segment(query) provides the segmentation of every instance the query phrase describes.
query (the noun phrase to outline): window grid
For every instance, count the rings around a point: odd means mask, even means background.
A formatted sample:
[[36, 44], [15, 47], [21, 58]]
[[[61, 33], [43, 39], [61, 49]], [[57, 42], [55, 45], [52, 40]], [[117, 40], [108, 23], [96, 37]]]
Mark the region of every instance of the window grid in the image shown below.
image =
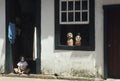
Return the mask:
[[80, 9], [81, 11], [80, 14], [81, 12], [80, 17], [80, 21], [82, 21], [82, 0], [80, 0]]
[[75, 22], [75, 0], [73, 2], [73, 22]]
[[[66, 15], [67, 19], [67, 23], [68, 21], [68, 0], [67, 1], [67, 17]], [[61, 22], [62, 22], [62, 21], [61, 20]]]
[[[60, 2], [60, 8], [59, 9], [60, 13], [59, 18], [60, 16], [59, 20], [60, 18], [59, 22], [60, 20], [60, 24], [89, 24], [89, 0], [60, 0], [59, 4]], [[80, 1], [80, 10], [75, 10], [75, 1]], [[76, 21], [75, 18], [75, 14], [76, 12], [80, 12], [80, 21]], [[87, 8], [88, 9], [84, 10], [82, 8], [82, 3], [83, 1], [87, 1], [87, 6], [86, 4]], [[72, 1], [73, 3], [73, 10], [69, 10], [68, 7], [69, 3], [67, 2]], [[73, 21], [69, 21], [68, 13], [71, 12], [73, 13]], [[66, 5], [67, 9], [63, 11], [61, 7], [62, 7], [62, 2], [66, 2]], [[82, 17], [84, 15], [81, 13], [86, 12], [87, 14], [87, 20], [85, 21], [84, 22]], [[62, 21], [62, 15], [61, 15], [63, 12], [66, 13], [66, 21]]]
[[87, 5], [88, 11], [88, 22], [89, 20], [90, 13], [89, 10], [90, 3], [89, 5], [89, 0], [87, 1], [88, 7]]

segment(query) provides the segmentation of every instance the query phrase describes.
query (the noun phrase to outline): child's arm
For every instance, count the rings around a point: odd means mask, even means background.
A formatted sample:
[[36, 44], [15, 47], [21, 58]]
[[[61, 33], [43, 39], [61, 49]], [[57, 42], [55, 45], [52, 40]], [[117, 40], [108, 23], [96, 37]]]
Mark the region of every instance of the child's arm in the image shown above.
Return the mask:
[[20, 67], [18, 65], [18, 73], [22, 73]]

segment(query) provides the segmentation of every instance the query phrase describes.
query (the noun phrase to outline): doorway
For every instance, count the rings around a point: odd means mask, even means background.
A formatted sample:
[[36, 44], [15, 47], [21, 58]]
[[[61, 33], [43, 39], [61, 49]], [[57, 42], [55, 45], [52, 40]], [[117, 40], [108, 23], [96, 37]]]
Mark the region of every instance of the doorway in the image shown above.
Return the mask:
[[104, 32], [105, 41], [104, 39], [105, 49], [105, 60], [104, 58], [105, 62], [105, 74], [107, 78], [120, 78], [120, 42], [119, 44], [120, 40], [120, 36], [119, 38], [120, 32], [120, 5], [111, 5], [107, 6], [104, 6], [104, 25], [105, 23], [104, 28], [105, 31]]
[[[20, 56], [24, 56], [25, 57], [27, 62], [28, 62], [30, 70], [31, 70], [31, 73], [40, 73], [40, 62], [41, 64], [40, 59], [40, 4], [41, 6], [40, 0], [6, 0], [6, 25], [7, 23], [6, 28], [6, 36], [8, 33], [7, 34], [8, 26], [7, 28], [8, 24], [11, 20], [12, 19], [14, 19], [18, 21], [19, 22], [15, 22], [16, 26], [16, 36], [15, 43], [13, 44], [9, 44], [9, 42], [7, 36], [6, 37], [7, 41], [6, 42], [7, 47], [6, 49], [7, 53], [6, 51], [6, 66], [7, 68], [12, 67], [9, 72], [12, 72], [13, 70], [13, 68], [17, 67], [17, 63], [19, 62], [19, 58]], [[35, 56], [33, 52], [34, 46], [34, 30], [36, 26], [37, 31], [36, 29], [37, 35], [37, 50], [38, 48], [36, 58], [33, 57]], [[10, 61], [7, 59], [11, 59], [12, 57], [12, 60]], [[7, 63], [8, 61], [10, 64]], [[11, 55], [10, 53], [11, 51]]]

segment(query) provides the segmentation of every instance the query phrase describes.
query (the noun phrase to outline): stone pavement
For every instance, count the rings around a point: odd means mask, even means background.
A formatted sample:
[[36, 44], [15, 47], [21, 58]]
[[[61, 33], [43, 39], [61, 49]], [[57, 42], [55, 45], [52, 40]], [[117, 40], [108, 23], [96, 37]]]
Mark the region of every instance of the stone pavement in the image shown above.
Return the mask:
[[15, 77], [0, 77], [0, 81], [70, 81], [68, 80], [64, 80], [52, 79], [39, 79], [31, 78], [27, 78]]
[[72, 78], [74, 77], [69, 78], [71, 77], [59, 77], [61, 76], [57, 77], [56, 77], [52, 75], [39, 75], [35, 74], [34, 76], [34, 74], [28, 75], [19, 76], [15, 74], [11, 74], [3, 75], [0, 74], [0, 81], [120, 81], [120, 79], [114, 79], [108, 78], [107, 80], [99, 79], [95, 78], [97, 79], [93, 78], [95, 79], [85, 78], [81, 78], [83, 77], [75, 78], [76, 77]]
[[[70, 80], [58, 79], [45, 79], [35, 78], [31, 78], [19, 77], [4, 77], [6, 76], [2, 77], [4, 76], [0, 77], [0, 81], [87, 81], [85, 80]], [[86, 80], [89, 81], [99, 81], [97, 80]]]
[[[86, 81], [84, 80], [71, 80], [57, 79], [44, 79], [36, 78], [32, 78], [18, 77], [10, 77], [0, 76], [0, 81]], [[106, 81], [120, 81], [120, 79], [106, 79], [108, 80], [103, 80]], [[99, 81], [97, 80], [89, 80], [92, 81]], [[88, 79], [87, 81], [89, 81]]]
[[25, 75], [27, 74], [23, 75], [20, 75], [11, 73], [9, 74], [4, 74], [0, 75], [0, 81], [103, 81], [103, 79], [93, 78], [79, 77], [71, 77], [59, 76], [49, 75], [35, 74]]
[[104, 80], [107, 81], [120, 81], [120, 79], [106, 79], [108, 80]]

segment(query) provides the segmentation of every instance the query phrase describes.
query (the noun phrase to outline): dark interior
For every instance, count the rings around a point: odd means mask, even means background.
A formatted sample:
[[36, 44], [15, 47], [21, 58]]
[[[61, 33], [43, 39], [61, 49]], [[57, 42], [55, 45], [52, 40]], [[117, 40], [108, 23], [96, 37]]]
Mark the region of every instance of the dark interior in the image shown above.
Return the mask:
[[8, 11], [7, 15], [8, 19], [8, 22], [12, 20], [10, 19], [15, 19], [16, 17], [20, 18], [20, 22], [17, 26], [16, 24], [16, 27], [21, 30], [20, 35], [16, 35], [16, 39], [14, 44], [12, 48], [13, 62], [13, 67], [17, 67], [17, 62], [18, 64], [19, 58], [20, 56], [24, 56], [25, 57], [27, 62], [28, 62], [30, 70], [31, 70], [31, 73], [36, 73], [36, 61], [33, 61], [33, 44], [34, 28], [37, 21], [36, 16], [37, 10], [36, 6], [37, 7], [36, 5], [38, 0], [9, 0], [6, 2], [10, 3], [8, 5]]
[[66, 43], [67, 39], [67, 34], [68, 32], [72, 32], [73, 34], [73, 39], [75, 42], [75, 37], [79, 32], [82, 39], [81, 42], [82, 42], [81, 46], [89, 46], [89, 27], [87, 27], [87, 25], [82, 26], [82, 27], [79, 25], [62, 25], [61, 28], [61, 39], [60, 37], [61, 41], [61, 45], [67, 45], [67, 41]]

